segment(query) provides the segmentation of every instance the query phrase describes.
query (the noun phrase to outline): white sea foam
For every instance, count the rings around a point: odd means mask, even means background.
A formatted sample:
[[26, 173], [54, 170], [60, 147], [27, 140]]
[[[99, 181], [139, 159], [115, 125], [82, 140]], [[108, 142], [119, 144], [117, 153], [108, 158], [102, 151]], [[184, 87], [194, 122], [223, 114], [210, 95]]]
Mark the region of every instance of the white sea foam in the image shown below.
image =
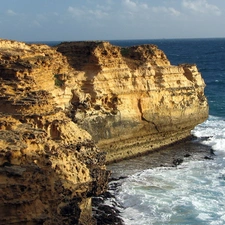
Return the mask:
[[194, 135], [200, 138], [208, 137], [207, 138], [209, 139], [201, 141], [203, 142], [201, 143], [212, 147], [213, 150], [216, 150], [220, 152], [223, 151], [225, 154], [225, 120], [221, 118], [217, 117], [210, 116], [208, 120], [205, 122], [197, 126], [192, 132]]
[[206, 122], [198, 126], [193, 130], [193, 134], [197, 136], [203, 144], [211, 146], [215, 151], [217, 155], [214, 160], [193, 161], [185, 162], [177, 167], [161, 167], [152, 169], [148, 169], [134, 174], [123, 180], [117, 194], [117, 201], [123, 206], [124, 210], [122, 210], [121, 215], [127, 225], [160, 225], [164, 224], [169, 225], [191, 225], [195, 224], [202, 225], [206, 225], [225, 224], [225, 163], [223, 157], [218, 157], [225, 154], [225, 120], [211, 116]]
[[151, 224], [210, 224], [214, 221], [217, 221], [217, 224], [224, 224], [225, 220], [224, 216], [225, 210], [225, 191], [223, 185], [225, 184], [224, 179], [220, 179], [217, 172], [218, 166], [208, 161], [204, 161], [200, 162], [190, 162], [188, 166], [187, 165], [176, 168], [170, 168], [170, 170], [163, 168], [157, 168], [143, 171], [142, 173], [134, 174], [124, 181], [119, 192], [118, 199], [125, 209], [123, 210], [122, 215], [126, 224], [140, 224], [144, 225]]

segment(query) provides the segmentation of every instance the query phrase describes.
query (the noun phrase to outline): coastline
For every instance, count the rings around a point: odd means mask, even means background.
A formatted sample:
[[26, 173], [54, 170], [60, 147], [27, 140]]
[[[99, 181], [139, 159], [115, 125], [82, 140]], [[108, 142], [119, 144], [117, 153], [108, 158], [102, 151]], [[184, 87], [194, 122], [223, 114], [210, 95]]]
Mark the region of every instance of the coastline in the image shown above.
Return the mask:
[[[205, 83], [195, 64], [171, 65], [164, 52], [153, 45], [142, 45], [129, 48], [122, 48], [114, 46], [107, 42], [84, 42], [62, 43], [56, 48], [52, 48], [46, 45], [29, 45], [19, 42], [1, 39], [0, 43], [1, 51], [1, 99], [0, 109], [2, 116], [0, 120], [1, 179], [5, 181], [1, 186], [3, 194], [0, 208], [4, 209], [1, 215], [0, 223], [19, 223], [23, 221], [30, 223], [37, 221], [54, 224], [66, 223], [85, 224], [96, 224], [91, 214], [92, 210], [91, 200], [103, 193], [107, 196], [109, 192], [105, 192], [108, 182], [109, 173], [106, 167], [106, 163], [136, 156], [172, 143], [189, 136], [192, 129], [208, 117], [208, 104], [204, 93]], [[182, 159], [175, 159], [174, 164], [179, 164]], [[13, 194], [16, 186], [18, 190], [16, 198]], [[32, 193], [36, 193], [35, 197], [31, 199]]]
[[142, 172], [142, 171], [159, 167], [166, 167], [170, 168], [178, 166], [184, 162], [195, 161], [213, 160], [215, 156], [214, 153], [210, 147], [202, 144], [199, 141], [195, 136], [189, 136], [189, 137], [172, 144], [160, 148], [142, 155], [132, 158], [121, 161], [111, 163], [107, 165], [107, 169], [111, 170], [111, 175], [109, 179], [109, 186], [107, 191], [100, 196], [93, 199], [93, 213], [98, 225], [105, 225], [109, 224], [126, 225], [120, 215], [123, 206], [119, 205], [117, 200], [117, 196], [116, 194], [124, 180], [135, 173]]

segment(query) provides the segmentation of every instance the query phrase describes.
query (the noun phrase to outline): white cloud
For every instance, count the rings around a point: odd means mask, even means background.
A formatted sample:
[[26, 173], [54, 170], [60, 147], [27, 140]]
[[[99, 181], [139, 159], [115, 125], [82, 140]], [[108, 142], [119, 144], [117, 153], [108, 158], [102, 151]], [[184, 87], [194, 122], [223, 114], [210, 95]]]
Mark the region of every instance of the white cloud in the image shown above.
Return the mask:
[[141, 8], [145, 9], [149, 9], [148, 5], [146, 4], [141, 4]]
[[77, 17], [81, 19], [82, 17], [86, 17], [86, 18], [88, 17], [93, 18], [93, 16], [97, 19], [101, 19], [109, 15], [108, 14], [106, 11], [102, 10], [100, 6], [96, 7], [99, 9], [85, 9], [87, 8], [82, 9], [69, 6], [68, 11], [73, 17]]
[[72, 14], [72, 16], [77, 17], [79, 17], [85, 15], [85, 12], [82, 10], [81, 9], [69, 6], [68, 11], [68, 12]]
[[199, 13], [212, 13], [219, 16], [220, 14], [221, 16], [221, 12], [219, 8], [215, 5], [210, 4], [206, 1], [208, 0], [196, 0], [198, 1], [190, 0], [183, 0], [182, 4], [185, 8], [189, 9], [194, 12]]
[[101, 10], [89, 10], [88, 13], [94, 16], [99, 19], [104, 18], [102, 17], [108, 16], [108, 13], [105, 12]]
[[123, 2], [124, 6], [131, 10], [136, 10], [137, 8], [137, 4], [134, 2], [130, 0], [123, 0]]
[[132, 14], [132, 16], [134, 12], [135, 13], [140, 17], [144, 16], [149, 17], [149, 16], [152, 12], [155, 13], [159, 14], [160, 13], [164, 13], [168, 15], [177, 16], [178, 16], [181, 14], [180, 11], [179, 11], [172, 7], [157, 6], [153, 7], [145, 3], [141, 3], [140, 1], [128, 0], [123, 0], [123, 5], [128, 14]]
[[97, 5], [96, 8], [102, 11], [106, 11], [104, 12], [109, 11], [111, 10], [111, 6], [109, 4], [107, 5]]
[[179, 16], [181, 13], [177, 10], [171, 7], [169, 7], [168, 10], [169, 13], [174, 16]]
[[166, 8], [168, 7], [154, 7], [152, 8], [153, 12], [158, 13], [165, 13], [169, 14], [173, 16], [179, 16], [181, 13], [177, 10], [171, 7]]
[[122, 3], [125, 8], [125, 9], [130, 11], [137, 12], [143, 10], [148, 10], [149, 8], [147, 4], [143, 3], [141, 3], [129, 0], [123, 0], [123, 2]]
[[13, 11], [14, 10], [9, 9], [6, 11], [7, 15], [12, 16], [16, 16], [18, 14]]

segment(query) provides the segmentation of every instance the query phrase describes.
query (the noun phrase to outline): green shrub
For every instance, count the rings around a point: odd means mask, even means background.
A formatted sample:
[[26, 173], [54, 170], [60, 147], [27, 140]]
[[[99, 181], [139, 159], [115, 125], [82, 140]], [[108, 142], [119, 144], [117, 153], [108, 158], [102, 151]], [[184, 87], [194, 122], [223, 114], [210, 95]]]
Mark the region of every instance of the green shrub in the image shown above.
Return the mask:
[[60, 74], [56, 74], [54, 75], [55, 81], [55, 86], [60, 87], [60, 88], [64, 85], [65, 81], [61, 80], [61, 75]]
[[121, 55], [123, 56], [127, 56], [129, 52], [129, 48], [125, 47], [121, 48]]

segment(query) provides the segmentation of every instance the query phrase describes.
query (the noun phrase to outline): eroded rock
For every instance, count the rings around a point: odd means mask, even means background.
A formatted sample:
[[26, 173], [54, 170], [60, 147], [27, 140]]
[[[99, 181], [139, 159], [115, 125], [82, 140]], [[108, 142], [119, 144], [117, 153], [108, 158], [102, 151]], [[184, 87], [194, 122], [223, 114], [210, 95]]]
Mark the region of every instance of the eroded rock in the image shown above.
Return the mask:
[[190, 135], [190, 131], [199, 123], [203, 122], [208, 116], [208, 106], [204, 91], [205, 84], [195, 65], [184, 64], [177, 66], [171, 65], [165, 54], [154, 45], [144, 45], [125, 48], [114, 46], [107, 42], [67, 42], [59, 45], [56, 49], [67, 57], [69, 64], [78, 71], [77, 79], [80, 84], [80, 90], [73, 91], [73, 97], [71, 102], [74, 112], [74, 119], [79, 125], [90, 133], [100, 148], [107, 152], [107, 161], [110, 162], [127, 158], [144, 153], [157, 148], [180, 140]]
[[3, 40], [0, 43], [0, 115], [0, 200], [0, 224], [97, 224], [92, 215], [91, 197], [96, 196], [105, 191], [109, 174], [105, 167], [105, 154], [96, 147], [90, 135], [76, 124], [68, 117], [66, 108], [69, 106], [72, 95], [71, 90], [67, 93], [67, 87], [59, 84], [64, 84], [66, 77], [74, 70], [67, 64], [67, 59], [50, 47], [43, 45], [28, 45], [18, 42]]
[[53, 48], [46, 45], [30, 45], [16, 41], [0, 40], [0, 193], [0, 224], [86, 224], [90, 225], [96, 223], [91, 214], [91, 198], [101, 194], [106, 190], [109, 173], [106, 169], [105, 164], [113, 161], [135, 156], [156, 148], [172, 143], [188, 136], [193, 127], [207, 118], [208, 114], [208, 107], [204, 92], [205, 84], [195, 65], [188, 65], [172, 66], [163, 52], [154, 45], [145, 45], [128, 48], [122, 48], [114, 46], [107, 42], [67, 42]]

